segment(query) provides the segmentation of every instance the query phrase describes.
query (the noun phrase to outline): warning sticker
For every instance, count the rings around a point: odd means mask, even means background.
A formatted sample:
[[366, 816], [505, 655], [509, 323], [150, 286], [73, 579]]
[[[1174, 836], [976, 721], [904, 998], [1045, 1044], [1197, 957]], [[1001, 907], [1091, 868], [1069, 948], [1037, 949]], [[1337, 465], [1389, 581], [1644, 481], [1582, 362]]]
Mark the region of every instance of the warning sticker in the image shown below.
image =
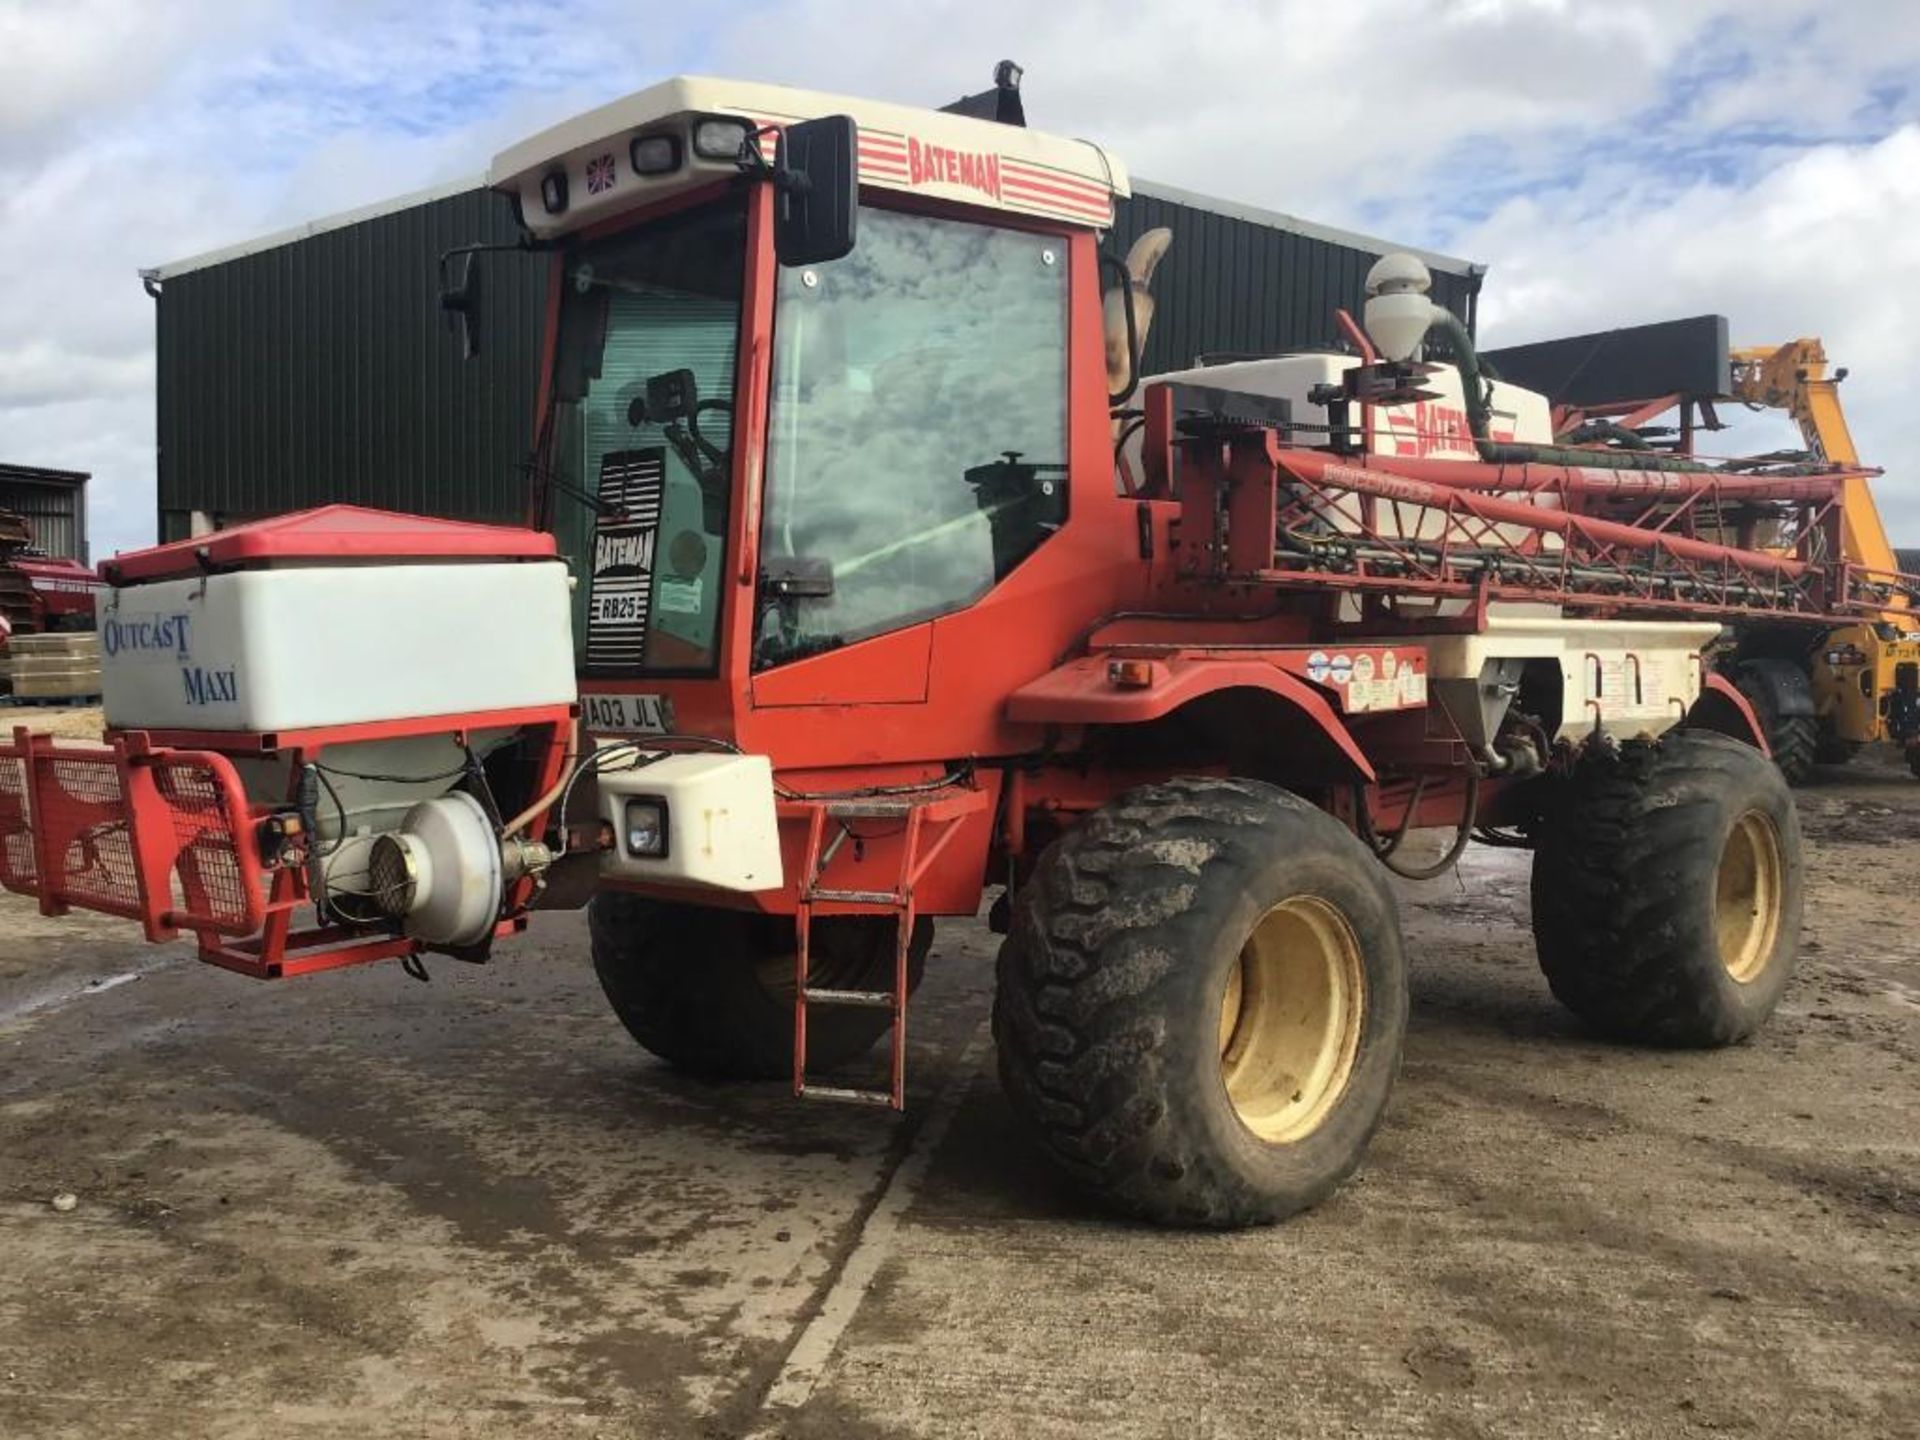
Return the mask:
[[659, 612], [666, 613], [699, 615], [702, 610], [703, 582], [699, 577], [688, 580], [678, 580], [661, 577], [656, 581], [656, 604]]

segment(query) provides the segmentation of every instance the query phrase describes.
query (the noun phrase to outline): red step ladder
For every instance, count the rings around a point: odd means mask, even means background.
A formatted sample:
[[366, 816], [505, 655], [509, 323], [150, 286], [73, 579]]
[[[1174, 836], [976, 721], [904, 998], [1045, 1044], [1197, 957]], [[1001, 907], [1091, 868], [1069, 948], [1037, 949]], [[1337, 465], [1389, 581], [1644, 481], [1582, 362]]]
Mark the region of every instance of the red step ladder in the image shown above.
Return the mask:
[[[795, 1096], [904, 1110], [909, 958], [917, 914], [914, 888], [969, 818], [987, 808], [987, 792], [969, 787], [950, 785], [918, 793], [820, 799], [807, 802], [809, 827], [796, 919], [797, 940], [794, 1011], [793, 1084]], [[896, 927], [892, 989], [854, 990], [809, 986], [813, 908], [823, 903], [860, 913], [892, 914]], [[807, 1079], [807, 1015], [811, 1006], [838, 1006], [881, 1009], [891, 1012], [889, 1088], [884, 1089], [822, 1084]], [[850, 822], [871, 819], [900, 820], [903, 824], [897, 871], [890, 889], [863, 889], [832, 886], [826, 881], [844, 842], [854, 834]]]

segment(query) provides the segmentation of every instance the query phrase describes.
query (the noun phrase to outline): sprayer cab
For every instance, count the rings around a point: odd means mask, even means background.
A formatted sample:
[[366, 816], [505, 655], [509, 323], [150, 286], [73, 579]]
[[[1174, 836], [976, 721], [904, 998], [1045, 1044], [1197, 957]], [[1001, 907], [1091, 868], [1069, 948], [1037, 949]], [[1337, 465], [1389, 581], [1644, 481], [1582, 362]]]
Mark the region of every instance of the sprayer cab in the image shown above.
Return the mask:
[[[1123, 169], [1099, 148], [991, 119], [739, 82], [689, 78], [670, 81], [535, 136], [495, 158], [490, 183], [513, 198], [532, 243], [553, 248], [552, 322], [529, 523], [554, 535], [582, 581], [574, 605], [574, 651], [588, 730], [604, 738], [673, 732], [787, 759], [776, 721], [792, 695], [841, 692], [831, 656], [975, 605], [1069, 524], [1071, 467], [1111, 489], [1106, 390], [1099, 369], [1097, 239], [1128, 187]], [[925, 646], [867, 667], [861, 698], [880, 704], [925, 703], [934, 659]], [[997, 708], [983, 695], [968, 728], [991, 731]]]

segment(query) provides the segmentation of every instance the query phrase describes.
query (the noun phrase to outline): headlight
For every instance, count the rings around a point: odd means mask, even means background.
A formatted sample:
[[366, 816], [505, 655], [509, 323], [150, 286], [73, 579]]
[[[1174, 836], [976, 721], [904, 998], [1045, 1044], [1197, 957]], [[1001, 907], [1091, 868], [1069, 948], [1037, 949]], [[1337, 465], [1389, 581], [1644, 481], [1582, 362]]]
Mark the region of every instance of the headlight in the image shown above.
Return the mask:
[[678, 169], [680, 164], [680, 141], [675, 135], [658, 134], [635, 137], [630, 146], [630, 160], [635, 173], [642, 176], [656, 176], [670, 173]]
[[627, 801], [625, 808], [625, 841], [627, 852], [632, 855], [657, 858], [666, 856], [668, 836], [666, 802], [656, 798], [634, 798]]
[[699, 158], [711, 160], [732, 160], [737, 158], [753, 129], [747, 121], [730, 118], [710, 118], [698, 121], [693, 128], [693, 149]]

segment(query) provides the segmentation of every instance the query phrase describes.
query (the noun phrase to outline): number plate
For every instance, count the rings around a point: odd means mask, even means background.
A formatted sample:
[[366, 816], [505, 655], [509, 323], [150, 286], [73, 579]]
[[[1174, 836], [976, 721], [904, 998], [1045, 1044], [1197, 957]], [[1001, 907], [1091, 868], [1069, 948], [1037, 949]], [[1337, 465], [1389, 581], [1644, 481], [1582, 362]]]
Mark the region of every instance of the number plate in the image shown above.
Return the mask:
[[673, 727], [671, 702], [663, 695], [622, 693], [583, 693], [581, 699], [585, 728], [592, 733], [633, 733], [658, 734], [670, 732]]

